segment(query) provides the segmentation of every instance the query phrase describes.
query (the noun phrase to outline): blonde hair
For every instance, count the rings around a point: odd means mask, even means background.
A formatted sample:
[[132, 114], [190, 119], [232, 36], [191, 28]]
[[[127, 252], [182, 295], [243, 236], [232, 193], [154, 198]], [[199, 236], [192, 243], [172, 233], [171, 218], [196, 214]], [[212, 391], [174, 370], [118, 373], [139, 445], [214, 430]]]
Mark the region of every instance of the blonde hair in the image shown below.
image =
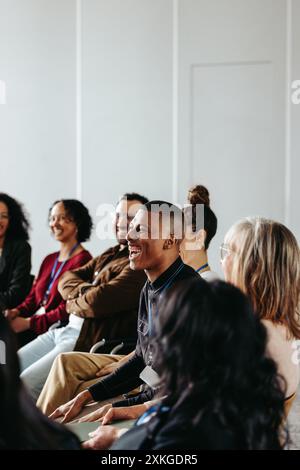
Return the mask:
[[230, 276], [230, 281], [241, 289], [250, 299], [255, 310], [260, 318], [285, 325], [290, 338], [300, 339], [300, 314], [299, 310], [300, 292], [300, 253], [297, 241], [291, 231], [283, 225], [274, 221], [256, 217], [244, 219], [238, 222], [230, 229], [225, 238], [225, 244], [235, 245], [232, 269]]

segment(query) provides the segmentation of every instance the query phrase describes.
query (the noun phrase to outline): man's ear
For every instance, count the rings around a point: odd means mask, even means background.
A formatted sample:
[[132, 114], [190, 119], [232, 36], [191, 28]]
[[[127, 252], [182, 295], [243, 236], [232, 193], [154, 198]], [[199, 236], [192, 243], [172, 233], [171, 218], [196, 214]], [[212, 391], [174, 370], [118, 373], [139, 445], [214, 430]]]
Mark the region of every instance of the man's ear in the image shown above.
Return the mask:
[[165, 249], [169, 249], [173, 247], [176, 243], [176, 239], [175, 239], [174, 235], [171, 234], [169, 238], [165, 240], [163, 247]]
[[205, 247], [206, 231], [203, 229], [201, 229], [197, 232], [196, 237], [196, 242], [198, 246], [198, 249], [201, 249]]

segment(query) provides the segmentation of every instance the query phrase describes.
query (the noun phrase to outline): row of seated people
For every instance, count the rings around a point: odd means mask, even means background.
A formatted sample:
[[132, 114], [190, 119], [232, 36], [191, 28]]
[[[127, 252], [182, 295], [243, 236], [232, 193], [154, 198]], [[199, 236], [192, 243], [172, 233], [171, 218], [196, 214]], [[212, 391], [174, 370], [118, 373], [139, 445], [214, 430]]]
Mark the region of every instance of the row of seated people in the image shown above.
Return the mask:
[[[49, 225], [52, 234], [60, 244], [60, 251], [47, 256], [42, 263], [38, 275], [30, 292], [23, 302], [14, 306], [9, 302], [2, 303], [2, 309], [9, 320], [13, 329], [18, 335], [20, 344], [31, 339], [29, 343], [19, 350], [22, 378], [34, 399], [37, 399], [46, 380], [54, 360], [60, 353], [74, 350], [87, 351], [99, 340], [120, 341], [125, 338], [134, 343], [137, 337], [136, 326], [140, 291], [146, 280], [146, 276], [143, 270], [134, 271], [129, 267], [128, 250], [126, 236], [129, 224], [141, 206], [147, 202], [147, 198], [136, 193], [131, 193], [122, 196], [116, 207], [115, 230], [118, 245], [108, 250], [100, 256], [92, 260], [90, 254], [81, 244], [90, 237], [92, 221], [87, 209], [79, 201], [69, 200], [56, 201], [49, 210]], [[207, 260], [207, 248], [217, 229], [217, 218], [209, 207], [209, 195], [206, 188], [199, 186], [189, 193], [189, 201], [194, 209], [197, 204], [204, 204], [205, 212], [205, 228], [197, 233], [197, 257], [193, 256], [194, 250], [186, 249], [182, 246], [182, 255], [186, 263], [199, 268], [203, 277], [212, 278], [217, 277], [210, 269]], [[7, 251], [8, 241], [13, 244], [10, 234], [15, 225], [28, 224], [20, 206], [6, 195], [0, 195], [2, 217], [7, 215], [6, 233], [3, 254], [6, 268], [3, 273], [6, 278], [6, 291], [16, 290], [20, 291], [21, 280], [16, 283], [16, 270], [25, 274], [25, 267], [19, 256], [13, 257]], [[30, 274], [30, 250], [26, 240], [21, 244], [18, 239], [14, 244], [21, 245], [20, 249], [27, 253], [27, 276], [23, 276], [25, 285]], [[19, 210], [19, 218], [12, 209], [16, 205]], [[59, 322], [61, 328], [53, 328]]]
[[[189, 296], [185, 295], [180, 309], [180, 295], [195, 284], [195, 295], [200, 290], [205, 299], [208, 284], [196, 272], [209, 279], [215, 276], [209, 270], [206, 250], [216, 230], [216, 219], [208, 204], [204, 206], [204, 230], [195, 231], [196, 203], [202, 193], [202, 204], [204, 187], [197, 187], [189, 194], [192, 207], [190, 222], [191, 234], [183, 241], [175, 236], [171, 224], [169, 233], [160, 235], [158, 239], [151, 239], [153, 224], [161, 234], [162, 206], [169, 204], [157, 201], [139, 206], [134, 214], [127, 214], [121, 239], [121, 225], [116, 224], [118, 241], [123, 239], [124, 251], [129, 243], [129, 273], [146, 273], [147, 281], [140, 295], [137, 333], [138, 339], [135, 351], [123, 358], [98, 355], [70, 355], [72, 371], [67, 365], [68, 355], [59, 356], [55, 362], [37, 404], [48, 414], [52, 412], [52, 418], [63, 418], [64, 423], [75, 418], [81, 420], [102, 420], [104, 424], [114, 419], [137, 418], [151, 406], [150, 421], [163, 428], [162, 433], [172, 444], [178, 418], [183, 419], [182, 408], [186, 413], [186, 425], [191, 425], [197, 409], [199, 416], [197, 427], [198, 431], [204, 423], [200, 416], [206, 408], [201, 391], [208, 380], [206, 367], [210, 363], [212, 381], [216, 389], [214, 406], [222, 407], [222, 391], [226, 402], [225, 384], [230, 369], [241, 365], [232, 363], [223, 351], [219, 358], [223, 358], [222, 368], [215, 356], [214, 347], [221, 353], [223, 337], [219, 332], [216, 344], [210, 336], [210, 330], [202, 325], [201, 331], [197, 332], [198, 327], [185, 332], [183, 325], [191, 327], [192, 321], [179, 321], [185, 309], [195, 316], [195, 306], [189, 305]], [[224, 427], [232, 432], [233, 441], [224, 436], [222, 447], [243, 448], [266, 448], [281, 445], [283, 441], [279, 434], [284, 398], [287, 404], [294, 395], [298, 382], [298, 367], [293, 357], [293, 340], [299, 338], [299, 320], [297, 316], [299, 297], [299, 250], [296, 240], [288, 229], [280, 224], [262, 219], [247, 219], [235, 225], [228, 233], [221, 251], [225, 279], [240, 288], [248, 297], [244, 309], [256, 319], [260, 329], [268, 332], [261, 335], [261, 344], [252, 333], [253, 347], [263, 359], [265, 372], [273, 370], [279, 407], [273, 403], [272, 408], [278, 415], [278, 428], [274, 429], [269, 440], [249, 444], [247, 438], [237, 441], [237, 428], [233, 418]], [[95, 294], [94, 270], [82, 268], [85, 277], [80, 275], [80, 269], [62, 276], [58, 288], [66, 302], [66, 311], [84, 322], [96, 318], [102, 302], [93, 310], [88, 302]], [[217, 322], [216, 310], [225, 317], [223, 328], [231, 329], [225, 322], [231, 318], [230, 325], [243, 340], [231, 343], [232, 334], [226, 339], [228, 351], [236, 345], [235, 357], [242, 357], [248, 331], [245, 320], [233, 321], [227, 310], [236, 311], [234, 297], [239, 291], [217, 284], [211, 295], [210, 316]], [[255, 394], [265, 380], [269, 382], [269, 377], [262, 378], [261, 373], [251, 375], [251, 368], [259, 367], [259, 361], [249, 345], [251, 356], [257, 358], [257, 365], [249, 362], [247, 373], [254, 381], [252, 385], [246, 381], [245, 399], [238, 399], [238, 394], [232, 385], [232, 402], [236, 403], [237, 413], [242, 413], [238, 406], [251, 408], [258, 398]], [[119, 437], [118, 429], [102, 425], [91, 442], [84, 445], [104, 449]], [[176, 445], [194, 445], [196, 440], [186, 439], [188, 434], [180, 432], [177, 436]], [[120, 439], [121, 445], [125, 438], [130, 449], [138, 441], [135, 437], [130, 445], [130, 435], [142, 432], [135, 427]], [[120, 395], [130, 392], [144, 382], [143, 390], [133, 397], [120, 401]], [[13, 326], [21, 312], [7, 309], [5, 315]], [[26, 367], [22, 375], [32, 395], [38, 392], [38, 386], [32, 387], [30, 380], [26, 380]], [[173, 290], [177, 299], [161, 305], [161, 301]], [[200, 319], [210, 301], [202, 305], [197, 294]], [[191, 414], [187, 413], [183, 390], [187, 392], [188, 402], [192, 403]], [[178, 208], [173, 219], [182, 224], [182, 212]], [[189, 350], [185, 347], [195, 334], [196, 343]], [[266, 414], [270, 407], [262, 393], [263, 407]], [[91, 413], [90, 401], [98, 401], [97, 409]], [[52, 409], [63, 403], [68, 393], [71, 401], [55, 410]], [[146, 444], [152, 448], [162, 445], [161, 438], [156, 442]], [[164, 426], [175, 418], [166, 437]], [[219, 288], [224, 294], [223, 302], [217, 302]], [[169, 346], [161, 356], [166, 344], [172, 344], [173, 334], [176, 339], [175, 345]], [[197, 373], [194, 366], [188, 373], [187, 363], [193, 364], [197, 363]], [[177, 381], [169, 380], [175, 373], [173, 364], [176, 364]], [[22, 350], [33, 347], [31, 343], [19, 351], [22, 364]], [[219, 409], [220, 423], [227, 420]], [[200, 336], [204, 351], [198, 353]], [[207, 423], [208, 427], [218, 425], [218, 421]], [[195, 389], [199, 395], [199, 401], [190, 398], [196, 398]], [[211, 391], [206, 398], [213, 401]], [[88, 415], [80, 419], [79, 412]], [[129, 297], [128, 285], [124, 295]], [[205, 378], [202, 389], [200, 377]], [[84, 390], [76, 396], [80, 386]], [[178, 365], [182, 355], [182, 368]], [[63, 386], [72, 381], [71, 387]], [[111, 400], [103, 406], [103, 400]], [[158, 397], [158, 404], [152, 407]], [[233, 405], [229, 401], [225, 407]], [[59, 330], [69, 329], [70, 325]], [[166, 328], [162, 325], [166, 319]], [[254, 387], [253, 393], [247, 393]]]

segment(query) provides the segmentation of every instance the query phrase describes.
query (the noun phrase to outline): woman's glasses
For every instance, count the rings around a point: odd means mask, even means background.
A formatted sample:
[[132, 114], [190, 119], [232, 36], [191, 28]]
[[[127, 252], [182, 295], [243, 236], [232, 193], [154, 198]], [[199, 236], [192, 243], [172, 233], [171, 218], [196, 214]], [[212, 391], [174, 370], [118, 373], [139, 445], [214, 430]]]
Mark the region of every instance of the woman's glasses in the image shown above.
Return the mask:
[[220, 247], [220, 258], [222, 262], [230, 253], [234, 253], [235, 252], [231, 249], [230, 249], [228, 245], [223, 243]]

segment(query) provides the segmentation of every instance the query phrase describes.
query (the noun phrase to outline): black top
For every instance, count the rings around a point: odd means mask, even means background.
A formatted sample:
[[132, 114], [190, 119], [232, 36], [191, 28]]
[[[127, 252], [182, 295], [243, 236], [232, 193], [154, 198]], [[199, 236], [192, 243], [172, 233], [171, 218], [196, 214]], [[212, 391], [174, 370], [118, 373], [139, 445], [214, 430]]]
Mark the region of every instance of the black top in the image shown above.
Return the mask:
[[7, 308], [14, 308], [22, 302], [30, 290], [32, 282], [32, 276], [30, 275], [31, 267], [31, 247], [27, 241], [19, 240], [6, 240], [3, 249], [0, 259], [0, 310], [3, 310]]
[[147, 422], [144, 424], [137, 425], [138, 422], [118, 440], [113, 445], [111, 449], [116, 450], [165, 450], [169, 449], [186, 450], [206, 450], [239, 449], [245, 448], [245, 444], [239, 441], [239, 436], [238, 432], [234, 432], [223, 425], [215, 413], [205, 412], [197, 418], [197, 423], [194, 422], [195, 417], [199, 411], [195, 405], [195, 400], [193, 405], [188, 397], [183, 403], [168, 410], [161, 407], [157, 413]]
[[[149, 310], [148, 299], [154, 317], [158, 314], [157, 305], [163, 293], [171, 286], [178, 282], [191, 278], [196, 278], [201, 282], [206, 282], [189, 266], [184, 264], [179, 256], [176, 261], [162, 274], [152, 283], [148, 280], [141, 292], [138, 319], [138, 338], [134, 356], [129, 361], [109, 375], [90, 387], [89, 390], [94, 400], [100, 401], [129, 392], [144, 382], [138, 377], [148, 363], [155, 371], [155, 365], [151, 360], [151, 338], [154, 334], [149, 331]], [[152, 399], [154, 394], [154, 390], [144, 385], [144, 389], [139, 395], [113, 404], [113, 406], [129, 406], [147, 401]]]

